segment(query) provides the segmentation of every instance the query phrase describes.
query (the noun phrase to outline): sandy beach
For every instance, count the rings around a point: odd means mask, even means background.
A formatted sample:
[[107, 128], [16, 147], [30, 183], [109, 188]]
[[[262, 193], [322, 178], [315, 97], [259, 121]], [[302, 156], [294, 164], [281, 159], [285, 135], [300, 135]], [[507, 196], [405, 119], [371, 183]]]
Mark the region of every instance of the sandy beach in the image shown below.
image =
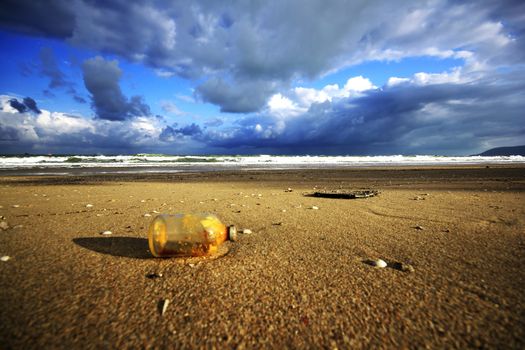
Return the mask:
[[[344, 349], [375, 348], [495, 348], [524, 349], [525, 341], [525, 167], [519, 166], [394, 168], [223, 172], [178, 174], [29, 177], [0, 176], [0, 214], [7, 226], [0, 233], [0, 255], [10, 257], [0, 262], [0, 349], [86, 348], [233, 348], [242, 349], [315, 348]], [[219, 256], [207, 259], [191, 258], [154, 259], [148, 251], [147, 228], [156, 213], [210, 212], [218, 215], [225, 223], [252, 230], [235, 242], [227, 242]], [[338, 199], [309, 197], [317, 189], [379, 189], [378, 196], [365, 199]], [[388, 264], [385, 268], [373, 267], [370, 262], [381, 258]], [[171, 301], [162, 316], [161, 310], [164, 299]], [[108, 229], [112, 235], [100, 235]], [[163, 275], [152, 279], [150, 274]]]

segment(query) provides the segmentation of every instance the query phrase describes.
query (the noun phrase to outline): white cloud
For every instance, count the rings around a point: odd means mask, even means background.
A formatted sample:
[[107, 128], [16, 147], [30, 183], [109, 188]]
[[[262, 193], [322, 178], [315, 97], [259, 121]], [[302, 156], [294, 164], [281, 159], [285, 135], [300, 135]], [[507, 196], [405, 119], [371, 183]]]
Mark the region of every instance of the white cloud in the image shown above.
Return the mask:
[[[331, 102], [338, 99], [351, 98], [362, 96], [364, 92], [377, 88], [369, 79], [361, 76], [356, 76], [348, 79], [342, 88], [337, 84], [333, 84], [327, 85], [320, 89], [297, 87], [289, 91], [287, 96], [280, 93], [275, 94], [270, 97], [267, 106], [267, 110], [263, 113], [268, 113], [270, 116], [285, 119], [291, 117], [295, 117], [306, 113], [312, 105], [318, 103]], [[278, 132], [286, 127], [283, 119], [278, 128], [274, 128], [271, 132]], [[266, 135], [268, 135], [269, 131], [265, 129]]]
[[172, 114], [179, 116], [185, 115], [186, 113], [180, 109], [178, 107], [176, 104], [170, 101], [167, 101], [165, 100], [160, 102], [161, 107], [164, 112]]
[[387, 82], [386, 86], [391, 87], [404, 84], [411, 84], [419, 86], [431, 85], [438, 84], [453, 84], [464, 83], [472, 80], [474, 76], [466, 74], [462, 74], [462, 68], [456, 68], [449, 71], [438, 73], [432, 73], [420, 72], [416, 73], [410, 78], [394, 77], [390, 77]]
[[87, 119], [81, 117], [68, 115], [60, 112], [52, 112], [45, 110], [41, 110], [41, 113], [36, 118], [34, 125], [41, 130], [43, 130], [45, 134], [50, 134], [55, 135], [76, 133], [83, 132], [88, 132], [95, 133], [95, 126], [93, 120]]
[[172, 71], [168, 70], [160, 69], [155, 69], [154, 72], [158, 77], [165, 78], [170, 78], [176, 75], [176, 73]]
[[295, 116], [305, 112], [307, 109], [300, 107], [294, 102], [288, 98], [279, 93], [272, 96], [268, 102], [269, 111], [273, 115], [281, 117], [286, 117]]

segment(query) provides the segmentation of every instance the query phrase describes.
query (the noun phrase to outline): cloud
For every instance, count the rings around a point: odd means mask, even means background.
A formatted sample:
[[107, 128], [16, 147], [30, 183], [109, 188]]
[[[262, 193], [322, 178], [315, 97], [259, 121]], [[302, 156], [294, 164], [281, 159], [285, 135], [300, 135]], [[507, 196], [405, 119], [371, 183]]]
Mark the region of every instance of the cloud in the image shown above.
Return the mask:
[[[39, 57], [40, 62], [39, 66], [40, 74], [45, 77], [49, 78], [48, 88], [43, 91], [44, 94], [51, 97], [54, 97], [53, 90], [58, 89], [64, 89], [77, 103], [86, 103], [85, 99], [78, 94], [74, 84], [60, 68], [56, 60], [53, 50], [48, 47], [44, 47], [40, 50]], [[21, 64], [22, 74], [29, 74], [32, 72], [27, 69], [31, 65], [27, 64]]]
[[41, 112], [38, 108], [35, 100], [29, 97], [25, 97], [23, 100], [24, 105], [31, 111], [37, 114], [40, 114]]
[[176, 128], [176, 125], [170, 126], [166, 126], [162, 131], [159, 137], [160, 140], [164, 142], [173, 142], [182, 140], [188, 137], [193, 138], [197, 138], [204, 133], [203, 132], [200, 126], [194, 123], [190, 124], [180, 128]]
[[145, 116], [119, 121], [110, 121], [102, 119], [92, 119], [61, 112], [42, 110], [40, 114], [29, 113], [29, 111], [19, 112], [10, 106], [10, 102], [14, 97], [2, 95], [0, 99], [0, 144], [4, 153], [22, 153], [26, 152], [39, 153], [77, 153], [81, 154], [92, 153], [125, 153], [147, 151], [158, 151], [163, 144], [159, 139], [160, 134], [164, 126], [162, 119], [154, 116]]
[[161, 101], [160, 106], [161, 104], [161, 108], [164, 112], [172, 114], [179, 116], [185, 115], [186, 113], [178, 108], [176, 104], [170, 101]]
[[444, 81], [440, 79], [427, 79], [422, 85], [416, 75], [402, 84], [390, 84], [378, 89], [370, 89], [357, 96], [345, 96], [312, 103], [306, 112], [285, 118], [279, 114], [271, 114], [271, 109], [263, 113], [239, 119], [236, 126], [229, 130], [209, 132], [206, 136], [208, 145], [228, 149], [243, 150], [253, 153], [273, 152], [295, 154], [313, 153], [320, 154], [458, 154], [471, 153], [497, 145], [508, 144], [521, 144], [525, 142], [525, 127], [521, 127], [522, 112], [525, 107], [523, 75], [504, 74], [497, 79], [488, 78], [473, 84], [468, 81]]
[[10, 107], [11, 107], [19, 113], [29, 112], [28, 111], [38, 114], [42, 113], [41, 112], [38, 108], [35, 100], [29, 97], [25, 97], [22, 101], [23, 102], [18, 101], [16, 98], [12, 98], [8, 100]]
[[64, 87], [70, 87], [74, 84], [72, 82], [68, 81], [65, 75], [59, 68], [57, 63], [52, 49], [48, 47], [45, 47], [41, 49], [39, 57], [41, 64], [41, 71], [42, 75], [48, 77], [50, 80], [49, 84], [49, 88], [52, 89]]
[[238, 113], [247, 113], [256, 111], [263, 107], [269, 94], [277, 89], [273, 82], [263, 81], [245, 81], [238, 83], [228, 83], [224, 80], [219, 78], [212, 78], [207, 81], [198, 87], [195, 94], [204, 101], [221, 106], [221, 112]]
[[348, 66], [371, 60], [400, 60], [406, 57], [425, 56], [463, 59], [471, 70], [492, 71], [499, 67], [523, 63], [525, 59], [523, 4], [518, 1], [468, 1], [456, 2], [443, 0], [425, 1], [386, 2], [377, 0], [363, 1], [348, 1], [296, 0], [276, 2], [256, 2], [234, 1], [226, 4], [206, 1], [151, 2], [97, 1], [52, 1], [43, 5], [30, 0], [2, 1], [1, 8], [0, 27], [35, 35], [44, 35], [68, 40], [71, 44], [115, 55], [151, 66], [159, 74], [166, 77], [172, 75], [204, 81], [195, 91], [202, 100], [220, 106], [222, 111], [242, 113], [264, 109], [269, 98], [298, 79], [313, 79]]
[[119, 82], [122, 74], [122, 72], [118, 65], [118, 61], [114, 60], [106, 60], [100, 56], [96, 56], [83, 62], [82, 69], [85, 86], [91, 95], [92, 105], [95, 112], [98, 118], [113, 121], [124, 120], [133, 117], [151, 115], [150, 109], [141, 96], [133, 96], [129, 99], [124, 96], [120, 88]]

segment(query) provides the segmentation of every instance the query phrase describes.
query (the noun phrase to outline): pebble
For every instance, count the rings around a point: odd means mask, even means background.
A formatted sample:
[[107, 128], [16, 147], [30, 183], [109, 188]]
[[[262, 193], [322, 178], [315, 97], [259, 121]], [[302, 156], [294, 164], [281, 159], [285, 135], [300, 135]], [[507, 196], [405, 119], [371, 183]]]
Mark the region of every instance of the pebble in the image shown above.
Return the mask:
[[373, 262], [373, 263], [375, 267], [380, 268], [384, 268], [388, 265], [387, 264], [384, 260], [380, 259], [378, 259]]
[[167, 310], [168, 306], [170, 302], [170, 300], [169, 299], [165, 299], [163, 302], [161, 313], [162, 317], [164, 315]]
[[143, 199], [144, 200], [139, 201], [142, 203], [145, 203], [147, 201]]
[[292, 188], [288, 188], [283, 192], [293, 192], [293, 189]]
[[145, 276], [150, 279], [154, 279], [163, 277], [163, 274], [161, 273], [149, 273]]
[[413, 266], [409, 264], [405, 263], [401, 263], [400, 266], [400, 270], [404, 272], [408, 272], [411, 273], [415, 272], [415, 270]]
[[0, 259], [1, 261], [6, 262], [9, 260], [10, 260], [10, 256], [2, 256]]
[[101, 231], [101, 235], [111, 235], [112, 233], [112, 231], [107, 230], [102, 232]]
[[91, 204], [87, 204], [86, 207], [89, 208], [93, 207], [93, 205]]
[[143, 215], [145, 216], [143, 217], [151, 217], [151, 214], [147, 213]]
[[17, 204], [15, 204], [11, 206], [14, 208], [18, 208], [21, 206]]
[[311, 206], [310, 209], [314, 210], [318, 210], [320, 208], [316, 206]]
[[243, 229], [242, 233], [245, 234], [252, 234], [252, 231], [249, 229]]
[[7, 230], [9, 227], [8, 223], [6, 221], [2, 221], [1, 223], [0, 221], [0, 229], [3, 230]]
[[284, 209], [280, 211], [284, 213], [285, 211], [286, 213], [286, 209]]

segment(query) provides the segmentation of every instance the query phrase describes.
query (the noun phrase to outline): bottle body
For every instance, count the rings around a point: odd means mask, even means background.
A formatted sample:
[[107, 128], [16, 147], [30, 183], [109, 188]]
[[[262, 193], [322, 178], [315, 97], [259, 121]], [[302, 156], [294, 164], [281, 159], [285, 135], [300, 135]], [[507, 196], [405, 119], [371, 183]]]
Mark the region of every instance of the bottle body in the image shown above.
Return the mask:
[[191, 256], [203, 256], [211, 254], [217, 251], [219, 245], [228, 239], [228, 228], [214, 214], [200, 213], [193, 214], [173, 214], [175, 215], [161, 214], [154, 218], [150, 225], [148, 233], [148, 238], [149, 248], [152, 254], [156, 257]]

